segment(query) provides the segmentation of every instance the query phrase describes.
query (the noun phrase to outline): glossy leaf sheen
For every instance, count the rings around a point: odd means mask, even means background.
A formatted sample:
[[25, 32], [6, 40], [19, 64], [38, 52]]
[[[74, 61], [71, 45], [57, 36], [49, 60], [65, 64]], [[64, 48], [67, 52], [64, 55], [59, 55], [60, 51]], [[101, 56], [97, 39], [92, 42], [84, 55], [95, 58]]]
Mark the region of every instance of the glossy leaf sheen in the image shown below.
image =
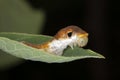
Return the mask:
[[74, 47], [73, 51], [72, 49], [68, 47], [64, 52], [63, 56], [58, 56], [50, 54], [42, 50], [30, 47], [26, 45], [25, 45], [22, 43], [20, 42], [23, 41], [30, 42], [36, 44], [40, 44], [47, 41], [51, 39], [53, 37], [42, 35], [34, 35], [30, 34], [18, 33], [6, 33], [2, 32], [4, 33], [0, 33], [0, 49], [12, 55], [25, 59], [36, 61], [40, 61], [50, 63], [58, 63], [67, 62], [79, 59], [88, 58], [103, 58], [105, 57], [91, 50], [87, 49], [80, 48], [78, 47]]

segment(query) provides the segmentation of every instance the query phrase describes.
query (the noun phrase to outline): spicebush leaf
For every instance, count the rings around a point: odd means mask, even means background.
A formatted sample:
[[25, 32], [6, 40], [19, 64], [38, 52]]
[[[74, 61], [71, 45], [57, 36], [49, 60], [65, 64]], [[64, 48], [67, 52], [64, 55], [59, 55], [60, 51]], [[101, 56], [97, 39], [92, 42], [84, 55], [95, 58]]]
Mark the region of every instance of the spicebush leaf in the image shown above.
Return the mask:
[[[30, 33], [37, 33], [42, 31], [43, 26], [46, 19], [46, 17], [45, 19], [46, 14], [44, 10], [44, 9], [40, 8], [42, 9], [35, 9], [31, 6], [27, 0], [0, 0], [0, 32], [5, 32], [3, 31], [10, 32], [21, 32], [25, 33], [23, 32]], [[21, 64], [22, 61], [23, 63], [23, 60], [7, 54], [4, 54], [6, 53], [0, 50], [0, 70], [5, 70], [14, 66]]]
[[64, 52], [65, 53], [61, 56], [58, 56], [50, 54], [49, 53], [39, 49], [33, 48], [22, 43], [19, 41], [23, 41], [30, 42], [36, 44], [40, 44], [47, 41], [51, 39], [53, 37], [42, 35], [34, 35], [30, 34], [18, 33], [6, 33], [2, 32], [4, 33], [0, 33], [0, 49], [12, 55], [25, 59], [36, 61], [40, 61], [50, 63], [58, 63], [67, 62], [79, 59], [88, 58], [103, 58], [105, 57], [91, 50], [87, 49], [80, 48], [78, 47], [74, 47], [73, 51], [71, 48], [67, 48]]

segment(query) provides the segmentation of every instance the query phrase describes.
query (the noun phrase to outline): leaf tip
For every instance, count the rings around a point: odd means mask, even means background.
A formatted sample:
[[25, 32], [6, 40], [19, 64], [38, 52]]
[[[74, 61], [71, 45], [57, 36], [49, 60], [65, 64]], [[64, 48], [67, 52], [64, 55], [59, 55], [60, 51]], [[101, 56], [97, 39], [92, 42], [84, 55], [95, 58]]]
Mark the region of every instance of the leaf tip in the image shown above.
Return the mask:
[[100, 54], [99, 53], [99, 57], [97, 58], [106, 59], [105, 56], [104, 56]]

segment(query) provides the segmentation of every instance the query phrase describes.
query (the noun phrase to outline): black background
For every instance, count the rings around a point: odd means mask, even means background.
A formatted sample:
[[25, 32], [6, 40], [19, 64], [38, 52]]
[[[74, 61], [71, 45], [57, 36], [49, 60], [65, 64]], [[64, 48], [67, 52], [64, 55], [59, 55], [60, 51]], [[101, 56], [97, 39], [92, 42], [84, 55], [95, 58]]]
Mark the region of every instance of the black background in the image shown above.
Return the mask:
[[27, 0], [32, 7], [37, 10], [41, 9], [45, 10], [47, 15], [46, 20], [45, 26], [43, 31], [42, 34], [45, 34], [53, 36], [58, 30], [69, 25], [75, 25], [79, 26], [89, 33], [90, 34], [89, 38], [89, 42], [87, 46], [84, 48], [89, 48], [97, 52], [98, 52], [106, 57], [106, 59], [87, 59], [79, 60], [67, 63], [57, 64], [58, 63], [50, 64], [44, 63], [42, 62], [26, 61], [20, 65], [13, 68], [9, 70], [2, 72], [1, 77], [1, 79], [6, 80], [24, 80], [22, 79], [31, 80], [39, 80], [62, 79], [60, 80], [66, 79], [70, 79], [77, 80], [75, 79], [82, 80], [120, 80], [119, 78], [120, 74], [119, 64], [119, 60], [120, 52], [119, 54], [120, 44], [120, 6], [119, 1], [115, 0]]

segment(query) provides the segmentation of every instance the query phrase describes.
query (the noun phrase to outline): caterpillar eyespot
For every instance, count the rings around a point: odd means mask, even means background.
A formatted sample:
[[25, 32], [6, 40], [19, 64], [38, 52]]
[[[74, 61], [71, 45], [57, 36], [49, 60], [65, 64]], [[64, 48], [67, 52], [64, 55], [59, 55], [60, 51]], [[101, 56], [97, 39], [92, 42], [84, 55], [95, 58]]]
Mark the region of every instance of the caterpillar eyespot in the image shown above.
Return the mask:
[[70, 37], [72, 36], [72, 32], [70, 32], [67, 34], [69, 38]]
[[65, 49], [69, 46], [70, 47], [73, 49], [73, 46], [77, 46], [78, 45], [80, 47], [84, 47], [88, 42], [88, 33], [82, 29], [77, 26], [71, 25], [73, 26], [68, 26], [58, 31], [57, 33], [52, 40], [49, 41], [42, 44], [39, 44], [37, 45], [26, 42], [23, 43], [25, 44], [32, 47], [39, 49], [43, 49], [43, 50], [48, 52], [49, 53], [56, 55], [62, 55], [64, 50]]

